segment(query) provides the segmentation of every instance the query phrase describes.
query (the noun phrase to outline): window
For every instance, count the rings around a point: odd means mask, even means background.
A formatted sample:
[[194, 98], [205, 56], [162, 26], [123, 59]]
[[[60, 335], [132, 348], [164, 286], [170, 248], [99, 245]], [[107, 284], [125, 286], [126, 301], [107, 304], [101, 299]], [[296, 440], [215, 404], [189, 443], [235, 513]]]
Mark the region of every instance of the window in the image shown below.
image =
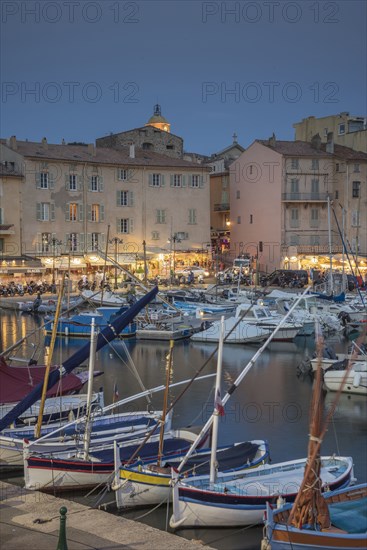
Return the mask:
[[335, 190], [335, 199], [339, 199], [339, 191], [337, 190]]
[[36, 207], [37, 213], [36, 211], [36, 216], [38, 221], [54, 221], [55, 217], [54, 208], [54, 203], [43, 202], [41, 203], [37, 203]]
[[5, 250], [4, 238], [0, 238], [0, 253], [3, 253]]
[[360, 171], [360, 164], [356, 163], [358, 164], [354, 164], [354, 171], [355, 173], [359, 173]]
[[195, 209], [189, 209], [188, 214], [188, 223], [191, 224], [196, 224], [197, 222], [197, 210]]
[[[65, 206], [65, 220], [68, 222], [75, 222], [79, 221], [79, 222], [83, 221], [83, 205], [79, 203], [75, 202], [68, 202]], [[87, 213], [90, 214], [90, 212]]]
[[166, 222], [166, 210], [164, 209], [157, 209], [156, 212], [156, 223], [161, 224], [165, 224]]
[[292, 158], [291, 161], [291, 169], [298, 169], [299, 167], [299, 159], [295, 158]]
[[123, 219], [119, 219], [117, 225], [117, 232], [120, 233], [127, 234], [132, 232], [133, 222], [133, 220], [125, 218], [121, 218]]
[[99, 192], [103, 191], [103, 180], [102, 176], [97, 175], [93, 175], [89, 177], [88, 186], [88, 190], [92, 192]]
[[250, 214], [250, 224], [253, 224], [253, 216], [254, 215]]
[[48, 189], [49, 185], [49, 173], [47, 172], [44, 172], [40, 173], [40, 188], [43, 189]]
[[157, 231], [152, 231], [152, 240], [159, 240], [160, 236], [159, 238], [159, 232]]
[[314, 228], [319, 226], [319, 210], [316, 208], [312, 208], [310, 211], [310, 227]]
[[353, 181], [352, 186], [352, 197], [355, 198], [359, 198], [360, 196], [360, 181]]
[[297, 179], [292, 178], [290, 184], [291, 198], [297, 199], [299, 194], [299, 180]]
[[76, 191], [77, 189], [77, 175], [73, 174], [70, 174], [69, 177], [69, 181], [68, 190], [71, 191]]
[[166, 148], [168, 150], [174, 150], [174, 145], [167, 145]]
[[360, 225], [360, 214], [358, 210], [354, 210], [356, 211], [352, 211], [351, 221], [351, 225], [354, 227], [359, 227]]
[[171, 176], [171, 186], [174, 187], [182, 187], [182, 175], [180, 174], [173, 174], [175, 175]]
[[158, 173], [152, 173], [154, 174], [150, 174], [149, 179], [150, 177], [150, 186], [154, 187], [158, 187], [162, 186], [162, 175]]
[[294, 208], [290, 209], [290, 227], [299, 227], [299, 212], [298, 208]]
[[125, 190], [120, 190], [118, 191], [117, 192], [117, 205], [120, 206], [125, 206], [123, 207], [129, 206], [129, 192]]
[[319, 159], [313, 159], [312, 158], [311, 165], [312, 170], [319, 170]]
[[91, 249], [94, 250], [98, 250], [99, 247], [100, 235], [99, 233], [92, 233], [91, 236]]
[[144, 142], [142, 145], [142, 149], [147, 150], [153, 150], [153, 144], [148, 142]]
[[92, 204], [91, 209], [91, 221], [94, 222], [99, 222], [100, 218], [100, 209], [98, 204]]
[[319, 194], [319, 180], [317, 179], [312, 179], [311, 182], [311, 198], [317, 198]]
[[52, 234], [50, 233], [42, 233], [41, 238], [41, 252], [46, 253], [51, 251], [51, 247], [50, 245], [52, 237]]
[[295, 246], [299, 244], [299, 235], [295, 234], [291, 234], [290, 237], [290, 246]]
[[67, 239], [68, 247], [70, 251], [70, 252], [74, 252], [78, 250], [78, 237], [77, 233], [70, 233]]
[[177, 232], [177, 239], [180, 241], [184, 240], [188, 240], [189, 238], [189, 234], [186, 232]]
[[191, 177], [190, 186], [194, 188], [196, 188], [200, 187], [200, 175], [194, 174], [192, 174]]
[[237, 190], [236, 193], [236, 199], [240, 199], [240, 190]]
[[121, 181], [127, 181], [128, 179], [128, 170], [123, 168], [120, 168], [118, 171], [118, 179]]
[[338, 126], [338, 135], [344, 135], [345, 133], [345, 123], [340, 123]]
[[320, 245], [320, 239], [319, 235], [311, 235], [310, 238], [310, 245], [311, 245], [315, 246]]

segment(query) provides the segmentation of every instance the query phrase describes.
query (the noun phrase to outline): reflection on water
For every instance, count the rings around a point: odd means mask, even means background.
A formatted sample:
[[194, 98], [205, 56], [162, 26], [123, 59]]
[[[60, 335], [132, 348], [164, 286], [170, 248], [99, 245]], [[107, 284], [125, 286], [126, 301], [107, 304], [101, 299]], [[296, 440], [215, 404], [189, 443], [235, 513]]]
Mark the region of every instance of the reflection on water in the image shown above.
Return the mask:
[[[312, 356], [314, 349], [314, 338], [301, 337], [290, 343], [273, 342], [262, 354], [227, 404], [225, 416], [220, 418], [219, 437], [220, 445], [248, 439], [266, 439], [269, 443], [273, 462], [300, 458], [307, 455], [309, 408], [313, 380], [309, 376], [297, 377], [297, 367], [306, 355]], [[104, 371], [104, 375], [95, 380], [95, 390], [103, 384], [106, 404], [112, 401], [114, 384], [117, 383], [120, 399], [141, 391], [130, 362], [133, 362], [145, 386], [149, 388], [164, 384], [168, 343], [136, 341], [130, 339], [109, 344], [97, 354], [96, 369]], [[366, 398], [362, 396], [349, 396], [343, 393], [333, 421], [326, 435], [322, 450], [323, 454], [340, 453], [354, 458], [356, 476], [360, 482], [367, 480], [365, 466], [367, 458], [366, 431]], [[213, 411], [213, 377], [193, 384], [174, 407], [174, 425], [178, 427], [204, 423]], [[239, 529], [184, 530], [179, 532], [180, 536], [200, 539], [214, 547], [227, 550], [258, 549], [260, 545], [261, 528]], [[211, 356], [217, 345], [181, 341], [175, 343], [173, 361], [173, 382], [192, 377]], [[244, 367], [259, 349], [258, 345], [229, 345], [224, 347], [223, 358], [223, 393], [236, 379]], [[40, 326], [42, 318], [13, 314], [1, 311], [1, 344], [3, 349]], [[85, 344], [86, 340], [68, 338], [56, 340], [54, 362], [62, 362]], [[160, 509], [140, 520], [164, 530], [166, 522], [166, 509]], [[337, 352], [346, 351], [349, 342], [338, 335], [327, 340], [327, 345], [332, 345]], [[39, 363], [44, 362], [47, 353], [42, 333], [38, 330], [33, 338], [40, 351]], [[147, 400], [142, 398], [122, 410], [146, 409]], [[216, 354], [209, 361], [202, 374], [216, 373]], [[162, 407], [162, 393], [152, 394], [152, 402], [157, 409]], [[24, 344], [14, 355], [29, 357], [30, 346]], [[141, 516], [147, 512], [140, 510], [136, 512], [124, 512], [125, 517], [134, 518]], [[175, 387], [170, 392], [171, 403], [182, 391], [182, 387]], [[326, 408], [331, 406], [333, 394], [326, 394]], [[108, 502], [114, 497], [111, 493], [106, 496]]]

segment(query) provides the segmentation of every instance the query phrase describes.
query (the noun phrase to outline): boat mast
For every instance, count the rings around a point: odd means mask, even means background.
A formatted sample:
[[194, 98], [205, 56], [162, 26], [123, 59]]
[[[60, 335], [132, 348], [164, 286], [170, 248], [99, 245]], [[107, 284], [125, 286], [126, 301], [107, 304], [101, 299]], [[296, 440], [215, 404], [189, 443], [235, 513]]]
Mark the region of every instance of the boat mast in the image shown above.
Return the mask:
[[211, 484], [215, 483], [217, 475], [217, 462], [216, 458], [218, 439], [218, 431], [220, 411], [218, 407], [218, 399], [220, 399], [221, 391], [222, 360], [223, 352], [224, 328], [224, 316], [221, 316], [220, 329], [218, 352], [216, 382], [215, 386], [214, 405], [213, 427], [212, 432], [211, 461], [210, 459], [210, 482]]
[[89, 365], [88, 382], [87, 397], [87, 401], [86, 418], [84, 438], [84, 460], [88, 460], [90, 442], [91, 430], [91, 409], [93, 388], [93, 384], [95, 361], [96, 347], [97, 341], [95, 327], [95, 318], [92, 318], [91, 327], [91, 337], [90, 346]]
[[61, 285], [59, 291], [57, 306], [54, 319], [54, 324], [52, 332], [49, 353], [45, 371], [44, 380], [42, 390], [41, 401], [37, 423], [35, 427], [35, 438], [38, 439], [41, 434], [41, 428], [43, 419], [43, 415], [47, 392], [48, 386], [49, 375], [51, 367], [52, 360], [58, 325], [61, 310], [63, 291], [64, 289], [65, 273], [63, 273]]
[[330, 202], [330, 197], [328, 194], [327, 202], [328, 208], [327, 213], [328, 211], [328, 229], [329, 251], [329, 258], [330, 262], [329, 275], [329, 293], [332, 294], [333, 290], [333, 285], [332, 264], [332, 246], [331, 227], [331, 223]]
[[170, 344], [169, 353], [167, 357], [166, 372], [166, 383], [163, 404], [163, 410], [161, 422], [161, 426], [159, 444], [157, 465], [160, 466], [163, 453], [164, 436], [165, 428], [165, 424], [168, 405], [168, 397], [170, 382], [172, 366], [173, 356], [173, 351], [174, 341], [170, 339]]

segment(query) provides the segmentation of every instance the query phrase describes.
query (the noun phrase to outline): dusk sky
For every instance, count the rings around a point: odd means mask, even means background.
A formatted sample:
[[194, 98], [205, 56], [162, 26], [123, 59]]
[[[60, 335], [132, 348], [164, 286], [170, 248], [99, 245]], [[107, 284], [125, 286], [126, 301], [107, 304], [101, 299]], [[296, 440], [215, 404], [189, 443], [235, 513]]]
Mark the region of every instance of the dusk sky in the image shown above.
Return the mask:
[[45, 136], [49, 142], [73, 141], [92, 142], [98, 137], [142, 126], [152, 114], [154, 104], [158, 102], [171, 125], [171, 132], [184, 138], [185, 150], [208, 154], [221, 150], [232, 142], [232, 136], [235, 131], [240, 144], [246, 147], [255, 139], [265, 139], [274, 132], [279, 139], [294, 139], [293, 123], [311, 115], [319, 117], [346, 111], [353, 115], [366, 116], [366, 34], [367, 2], [354, 0], [318, 2], [313, 0], [240, 2], [79, 0], [37, 1], [3, 1], [1, 5], [1, 136], [39, 141]]

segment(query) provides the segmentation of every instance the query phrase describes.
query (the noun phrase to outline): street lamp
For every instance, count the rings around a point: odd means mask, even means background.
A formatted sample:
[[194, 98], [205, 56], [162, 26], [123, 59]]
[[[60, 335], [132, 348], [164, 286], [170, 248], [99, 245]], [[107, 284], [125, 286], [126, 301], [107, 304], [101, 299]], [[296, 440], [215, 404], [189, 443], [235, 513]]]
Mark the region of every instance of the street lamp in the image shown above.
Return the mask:
[[56, 251], [56, 247], [61, 245], [62, 243], [63, 242], [54, 237], [52, 237], [51, 240], [52, 250], [53, 254], [52, 273], [52, 284], [54, 287], [55, 283], [55, 263]]
[[[117, 238], [119, 237], [115, 237], [107, 241], [111, 244], [114, 244], [114, 250], [115, 262], [117, 265], [118, 254], [118, 245], [123, 243], [123, 239]], [[114, 279], [115, 277], [114, 285], [114, 289], [118, 289], [117, 278], [117, 266], [116, 264], [115, 266], [115, 272]]]
[[[181, 240], [175, 232], [169, 239], [168, 237], [168, 241], [170, 244], [170, 258], [172, 257], [173, 261], [173, 265], [171, 270], [170, 268], [170, 279], [172, 285], [174, 279], [175, 273], [175, 260], [176, 246], [176, 242], [180, 244]], [[173, 254], [172, 256], [172, 252], [173, 250]]]

